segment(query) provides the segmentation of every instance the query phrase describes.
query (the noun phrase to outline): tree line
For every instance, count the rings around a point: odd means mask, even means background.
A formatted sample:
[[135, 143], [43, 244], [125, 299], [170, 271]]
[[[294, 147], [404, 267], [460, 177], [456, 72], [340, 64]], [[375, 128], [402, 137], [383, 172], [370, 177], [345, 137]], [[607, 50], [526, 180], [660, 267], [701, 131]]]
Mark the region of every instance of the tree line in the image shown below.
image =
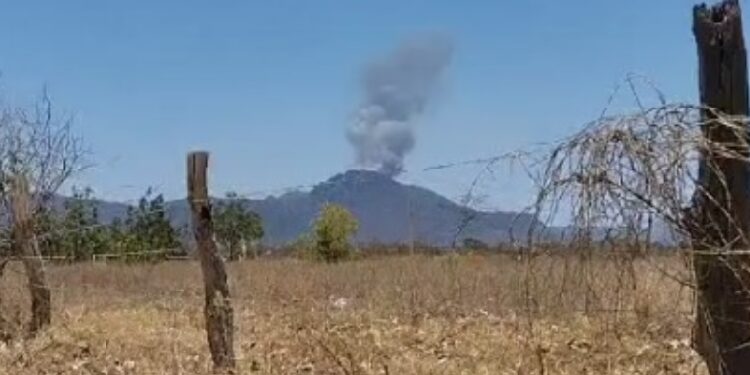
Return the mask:
[[[108, 223], [103, 219], [100, 210], [101, 201], [96, 198], [93, 189], [73, 187], [71, 196], [64, 198], [62, 206], [44, 205], [35, 214], [35, 228], [40, 254], [45, 257], [64, 259], [68, 261], [85, 261], [104, 254], [128, 261], [153, 261], [162, 260], [170, 256], [187, 256], [190, 245], [185, 242], [189, 235], [187, 227], [175, 227], [171, 221], [164, 196], [148, 188], [136, 205], [129, 206], [124, 216], [115, 217]], [[261, 216], [249, 208], [236, 193], [230, 192], [222, 199], [216, 200], [213, 206], [214, 236], [224, 258], [231, 261], [260, 255], [260, 241], [265, 233]], [[305, 258], [333, 262], [346, 259], [351, 256], [354, 249], [352, 238], [358, 228], [358, 221], [345, 207], [334, 204], [325, 204], [312, 224], [310, 232], [302, 235], [295, 245]], [[8, 245], [12, 241], [2, 241]]]
[[[71, 196], [64, 198], [61, 208], [50, 204], [41, 206], [35, 214], [35, 228], [40, 254], [45, 257], [59, 258], [71, 261], [91, 260], [96, 255], [108, 254], [131, 261], [159, 260], [171, 256], [187, 256], [189, 246], [186, 242], [189, 228], [172, 226], [164, 196], [148, 188], [136, 205], [129, 206], [123, 217], [119, 216], [106, 223], [100, 212], [100, 201], [96, 199], [93, 189], [73, 187]], [[257, 256], [258, 243], [264, 234], [261, 216], [247, 208], [235, 193], [227, 193], [226, 199], [218, 200], [213, 208], [216, 241], [227, 259], [236, 260], [243, 256]], [[4, 252], [12, 252], [10, 240], [6, 237]]]

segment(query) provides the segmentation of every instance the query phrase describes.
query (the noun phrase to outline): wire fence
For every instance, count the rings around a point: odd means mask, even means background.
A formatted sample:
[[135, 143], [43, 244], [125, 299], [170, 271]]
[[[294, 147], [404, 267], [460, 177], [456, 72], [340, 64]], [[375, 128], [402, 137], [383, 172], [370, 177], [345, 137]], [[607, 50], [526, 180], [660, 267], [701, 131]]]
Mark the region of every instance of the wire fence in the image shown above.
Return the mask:
[[[411, 190], [392, 205], [378, 208], [389, 214], [385, 221], [399, 223], [398, 233], [414, 246], [437, 231], [445, 248], [460, 248], [481, 229], [495, 237], [497, 247], [506, 246], [504, 253], [478, 246], [464, 256], [424, 257], [375, 257], [332, 267], [283, 258], [231, 263], [229, 268], [240, 324], [252, 325], [265, 317], [248, 310], [268, 308], [267, 317], [296, 307], [300, 322], [322, 311], [327, 314], [320, 326], [332, 324], [342, 311], [368, 310], [373, 315], [415, 322], [449, 316], [452, 320], [518, 318], [513, 321], [530, 350], [526, 354], [536, 356], [550, 331], [540, 331], [540, 325], [573, 329], [566, 324], [580, 316], [602, 322], [596, 337], [617, 336], [608, 345], [624, 345], [623, 332], [642, 341], [641, 330], [672, 339], [685, 339], [686, 322], [694, 313], [693, 292], [695, 284], [686, 252], [659, 248], [642, 231], [653, 229], [642, 225], [645, 219], [623, 213], [652, 212], [657, 205], [615, 205], [622, 195], [608, 195], [606, 200], [597, 200], [595, 178], [602, 169], [629, 177], [625, 164], [606, 166], [604, 160], [593, 156], [594, 164], [562, 162], [549, 169], [549, 163], [561, 155], [591, 155], [586, 151], [613, 144], [628, 145], [612, 135], [645, 135], [629, 143], [642, 153], [646, 150], [639, 142], [654, 142], [647, 132], [636, 131], [656, 124], [668, 132], [688, 122], [659, 114], [659, 110], [696, 111], [696, 107], [659, 106], [652, 112], [645, 108], [632, 116], [603, 116], [574, 137], [532, 146], [524, 150], [435, 164], [403, 171], [395, 181], [432, 187], [441, 192], [449, 191], [447, 200], [433, 199], [450, 207], [420, 215], [426, 201], [416, 195], [424, 190]], [[202, 290], [193, 258], [172, 247], [94, 253], [85, 258], [61, 255], [41, 256], [57, 304], [65, 311], [96, 296], [102, 315], [116, 307], [139, 303], [159, 305], [146, 317], [164, 319], [164, 310], [181, 311], [198, 306]], [[325, 182], [258, 190], [237, 189], [234, 197], [215, 197], [213, 203], [242, 202], [252, 209], [264, 198], [327, 186]], [[641, 193], [659, 197], [671, 194], [667, 183], [683, 186], [691, 180], [669, 174], [664, 167], [652, 169], [662, 175], [649, 179], [650, 185], [635, 185]], [[168, 219], [183, 218], [189, 224], [188, 202], [167, 201], [158, 209], [131, 206], [140, 217], [162, 216]], [[81, 234], [111, 227], [111, 223], [102, 223], [54, 228], [36, 234], [37, 242], [71, 234]], [[676, 138], [661, 145], [662, 151], [670, 141], [687, 148], [696, 146], [688, 142], [700, 124], [694, 123]], [[518, 207], [511, 212], [501, 212], [502, 202], [489, 202], [487, 196], [504, 195]], [[25, 271], [4, 263], [5, 280], [21, 280]], [[676, 213], [686, 193], [669, 195], [669, 213]], [[351, 174], [353, 186], [366, 186], [370, 181], [365, 174]], [[524, 181], [522, 191], [506, 192], [507, 181]], [[503, 226], [471, 228], [472, 224], [488, 225], [494, 217], [502, 217]], [[670, 160], [653, 156], [658, 150], [649, 151], [654, 166], [669, 164]], [[635, 233], [606, 228], [629, 223]], [[0, 319], [9, 301], [3, 296], [0, 300]], [[561, 223], [575, 234], [569, 238], [557, 225]], [[594, 155], [628, 155], [619, 149], [619, 154], [605, 150]], [[62, 317], [65, 325], [77, 325], [76, 318]], [[155, 262], [137, 262], [131, 268], [127, 260], [159, 260]], [[674, 170], [686, 173], [690, 169], [679, 163]], [[7, 260], [24, 261], [29, 257], [13, 256]], [[577, 229], [589, 229], [587, 239]], [[523, 214], [531, 221], [518, 223]], [[294, 228], [298, 235], [308, 228]], [[7, 238], [0, 245], [13, 245]], [[314, 217], [316, 207], [306, 213]]]
[[[513, 205], [513, 210], [505, 212], [515, 217], [506, 219], [502, 228], [485, 228], [485, 232], [492, 232], [489, 241], [494, 245], [510, 242], [514, 248], [528, 242], [554, 239], [564, 242], [573, 240], [565, 231], [575, 232], [573, 227], [544, 236], [530, 233], [534, 230], [542, 233], [547, 226], [568, 226], [578, 220], [571, 207], [578, 203], [560, 189], [557, 195], [549, 194], [550, 204], [542, 204], [535, 193], [563, 180], [550, 180], [544, 169], [550, 161], [550, 155], [560, 144], [572, 144], [570, 137], [546, 143], [539, 143], [517, 150], [483, 157], [437, 163], [403, 171], [396, 179], [431, 187], [448, 194], [448, 204], [455, 210], [452, 224], [432, 227], [438, 220], [420, 214], [419, 202], [411, 202], [415, 195], [408, 192], [398, 206], [387, 207], [394, 216], [405, 216], [409, 227], [407, 242], [429, 245], [430, 231], [451, 233], [441, 235], [441, 246], [455, 247], [462, 245], [461, 240], [471, 239], [470, 227], [475, 221]], [[634, 123], [648, 127], [659, 122], [648, 114], [636, 84], [643, 84], [655, 93], [660, 107], [668, 113], [677, 114], [694, 110], [693, 106], [667, 106], [663, 94], [654, 88], [654, 84], [641, 76], [631, 75], [614, 90], [599, 118], [585, 129], [601, 129], [605, 135], [610, 131], [608, 113], [616, 98], [625, 89], [629, 90], [638, 113], [619, 123]], [[244, 201], [251, 209], [260, 200], [324, 186], [325, 182], [292, 185], [258, 190], [235, 189], [232, 197], [220, 197], [214, 194], [215, 203], [231, 201]], [[135, 209], [140, 216], [162, 215], [172, 218], [179, 217], [184, 230], [189, 226], [188, 203], [179, 201], [166, 201], [159, 209]], [[83, 233], [110, 227], [111, 223], [100, 222], [92, 224], [52, 228], [37, 234], [37, 240], [42, 241], [58, 236], [74, 233]], [[536, 228], [525, 228], [535, 224], [515, 225], [523, 214], [541, 222]], [[683, 202], [687, 192], [680, 192], [671, 203], [670, 210]], [[369, 182], [363, 174], [354, 174], [354, 186]], [[596, 224], [615, 226], [624, 224], [620, 217]], [[95, 254], [91, 259], [111, 259], [117, 257], [112, 253]], [[670, 214], [665, 227], [668, 232], [676, 220], [676, 214]], [[682, 143], [680, 150], [691, 147], [692, 143], [684, 140], [676, 140]], [[617, 230], [598, 235], [600, 243]], [[683, 126], [680, 119], [668, 118], [662, 120]], [[12, 241], [0, 237], [0, 245], [10, 246]], [[148, 254], [162, 250], [140, 249], [141, 253]], [[136, 202], [126, 203], [122, 206], [137, 208]], [[628, 129], [620, 130], [611, 128], [624, 134]], [[450, 213], [437, 211], [438, 216]], [[692, 129], [696, 129], [701, 125], [696, 123]], [[578, 137], [587, 135], [585, 130]], [[687, 166], [685, 174], [692, 170]], [[695, 131], [688, 131], [691, 137]]]

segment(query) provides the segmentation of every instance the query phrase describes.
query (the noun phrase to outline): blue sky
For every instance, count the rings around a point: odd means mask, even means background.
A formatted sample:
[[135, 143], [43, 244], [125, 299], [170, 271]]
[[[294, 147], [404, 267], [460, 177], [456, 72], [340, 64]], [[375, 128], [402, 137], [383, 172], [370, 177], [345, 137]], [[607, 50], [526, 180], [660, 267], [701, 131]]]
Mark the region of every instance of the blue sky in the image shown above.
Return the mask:
[[[696, 101], [697, 94], [695, 49], [691, 31], [692, 1], [677, 0], [585, 1], [394, 1], [196, 1], [176, 0], [119, 2], [71, 0], [23, 1], [5, 4], [0, 17], [0, 85], [5, 101], [27, 103], [46, 84], [58, 108], [76, 116], [75, 128], [91, 148], [96, 166], [75, 182], [92, 186], [100, 197], [124, 200], [135, 198], [150, 184], [171, 198], [184, 196], [184, 158], [191, 148], [212, 151], [212, 190], [217, 194], [230, 190], [246, 193], [316, 182], [353, 166], [353, 152], [343, 132], [361, 97], [358, 81], [363, 65], [393, 49], [403, 40], [419, 34], [438, 32], [452, 39], [456, 52], [428, 112], [417, 123], [417, 146], [405, 161], [407, 170], [417, 171], [430, 165], [491, 155], [564, 136], [599, 115], [615, 85], [631, 72], [650, 77], [672, 101]], [[408, 173], [402, 179], [426, 185], [453, 197], [468, 185], [475, 170]], [[528, 187], [519, 181], [521, 174], [507, 174], [486, 187], [494, 205], [511, 209], [528, 197]]]

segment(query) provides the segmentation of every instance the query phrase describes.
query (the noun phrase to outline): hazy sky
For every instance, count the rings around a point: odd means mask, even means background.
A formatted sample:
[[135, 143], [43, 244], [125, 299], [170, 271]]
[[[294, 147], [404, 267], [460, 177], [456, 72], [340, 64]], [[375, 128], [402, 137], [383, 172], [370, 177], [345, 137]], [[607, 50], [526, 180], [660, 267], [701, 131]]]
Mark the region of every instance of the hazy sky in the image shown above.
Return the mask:
[[[80, 178], [104, 198], [131, 199], [151, 185], [171, 198], [184, 195], [184, 162], [186, 151], [198, 148], [212, 151], [212, 190], [217, 194], [231, 189], [243, 193], [316, 182], [353, 166], [354, 154], [343, 133], [362, 97], [358, 78], [366, 62], [388, 53], [403, 40], [419, 34], [438, 32], [452, 39], [455, 51], [436, 97], [417, 126], [416, 148], [406, 159], [406, 170], [415, 171], [433, 164], [486, 156], [566, 135], [599, 114], [616, 84], [632, 71], [650, 77], [673, 101], [694, 101], [697, 96], [696, 55], [691, 30], [692, 1], [677, 0], [585, 1], [382, 1], [138, 1], [26, 0], [5, 3], [0, 14], [0, 84], [4, 99], [18, 104], [30, 101], [46, 83], [59, 109], [75, 115], [76, 129], [91, 147], [96, 167]], [[425, 184], [452, 197], [469, 184], [475, 169], [408, 173], [402, 179]], [[527, 192], [517, 174], [501, 178], [487, 190], [498, 207], [516, 207]]]

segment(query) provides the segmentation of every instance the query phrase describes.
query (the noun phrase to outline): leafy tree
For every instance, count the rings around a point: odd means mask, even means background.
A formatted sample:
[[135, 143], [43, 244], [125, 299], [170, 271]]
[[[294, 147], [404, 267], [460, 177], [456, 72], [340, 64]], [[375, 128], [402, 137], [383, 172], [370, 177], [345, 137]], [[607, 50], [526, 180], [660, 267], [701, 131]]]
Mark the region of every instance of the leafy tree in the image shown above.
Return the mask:
[[[144, 247], [139, 244], [139, 242], [137, 238], [126, 224], [129, 219], [115, 218], [113, 220], [107, 228], [110, 238], [112, 252], [118, 254], [142, 251]], [[128, 210], [128, 215], [132, 215], [132, 211]]]
[[42, 208], [35, 213], [36, 230], [40, 235], [39, 243], [42, 254], [49, 256], [63, 256], [73, 260], [89, 259], [93, 254], [103, 253], [109, 250], [109, 235], [106, 227], [100, 226], [97, 206], [93, 196], [93, 190], [89, 187], [81, 189], [74, 187], [72, 196], [64, 202], [64, 211], [58, 214], [47, 208]]
[[358, 222], [351, 212], [341, 205], [333, 204], [325, 204], [322, 208], [319, 215], [314, 223], [315, 249], [319, 257], [327, 262], [336, 262], [344, 259], [351, 255], [352, 250], [351, 237], [358, 231]]
[[226, 199], [218, 204], [215, 209], [214, 218], [214, 228], [216, 239], [224, 248], [228, 250], [228, 259], [235, 260], [239, 258], [242, 246], [247, 246], [248, 242], [252, 243], [260, 239], [264, 234], [261, 217], [256, 213], [244, 207], [241, 200], [239, 200], [237, 194], [231, 192], [226, 194]]
[[65, 204], [65, 213], [60, 226], [61, 232], [57, 236], [60, 242], [62, 253], [70, 258], [78, 260], [90, 258], [94, 254], [99, 254], [107, 251], [108, 243], [106, 228], [99, 225], [99, 213], [93, 195], [93, 190], [89, 188], [80, 189], [74, 188], [72, 199], [67, 200]]
[[171, 225], [166, 212], [165, 201], [162, 194], [154, 195], [153, 190], [149, 188], [136, 207], [129, 207], [124, 224], [115, 221], [110, 228], [124, 252], [133, 252], [172, 249], [180, 246], [178, 233]]
[[[171, 226], [165, 211], [165, 201], [162, 195], [154, 195], [152, 190], [148, 189], [137, 205], [129, 208], [125, 219], [115, 218], [110, 225], [101, 225], [96, 201], [90, 188], [80, 189], [74, 188], [72, 197], [65, 202], [64, 211], [58, 214], [46, 209], [38, 211], [36, 215], [36, 229], [39, 234], [41, 254], [56, 256], [62, 255], [74, 260], [90, 259], [92, 255], [107, 253], [135, 253], [154, 250], [174, 249], [180, 245], [177, 231]], [[138, 260], [153, 259], [158, 256], [147, 255], [127, 256], [128, 260]]]

